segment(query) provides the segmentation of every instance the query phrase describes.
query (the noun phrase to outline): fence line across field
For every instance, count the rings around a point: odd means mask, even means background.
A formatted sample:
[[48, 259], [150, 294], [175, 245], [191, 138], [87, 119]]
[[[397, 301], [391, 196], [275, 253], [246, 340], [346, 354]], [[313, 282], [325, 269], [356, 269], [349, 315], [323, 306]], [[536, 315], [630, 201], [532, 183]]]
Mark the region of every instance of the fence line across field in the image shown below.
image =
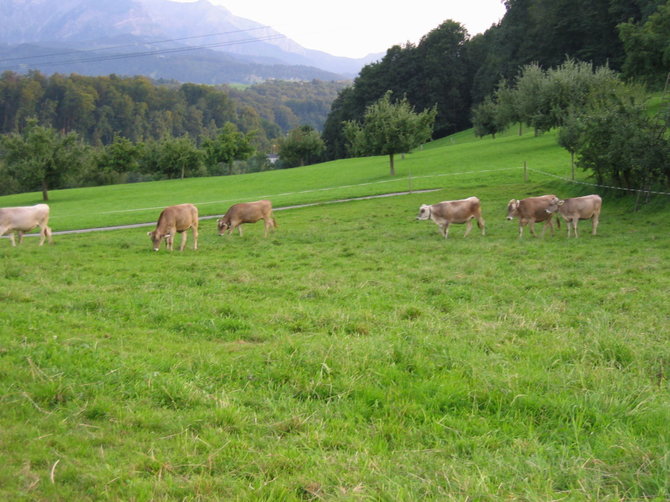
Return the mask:
[[[666, 192], [648, 190], [624, 188], [573, 180], [569, 178], [526, 166], [514, 167], [472, 171], [463, 171], [448, 173], [431, 174], [416, 176], [409, 174], [405, 177], [392, 179], [369, 182], [311, 189], [273, 194], [268, 194], [249, 197], [251, 199], [263, 199], [267, 198], [271, 199], [302, 194], [314, 193], [360, 187], [391, 183], [398, 183], [407, 181], [410, 187], [409, 192], [420, 192], [420, 190], [412, 190], [411, 185], [413, 180], [426, 179], [453, 176], [478, 175], [478, 174], [519, 170], [534, 172], [540, 174], [567, 182], [596, 187], [644, 194], [661, 195], [670, 196], [670, 193]], [[107, 211], [96, 213], [101, 215], [106, 214], [116, 214], [147, 211], [154, 210], [162, 210], [166, 206], [157, 206], [139, 208]], [[201, 202], [194, 202], [194, 204], [200, 206], [217, 204], [238, 202], [240, 198]]]
[[602, 188], [625, 191], [643, 194], [662, 195], [670, 196], [670, 192], [652, 191], [654, 190], [635, 189], [627, 188], [610, 186], [606, 185], [574, 180], [547, 172], [532, 168], [526, 168], [530, 171], [538, 173], [564, 181], [572, 183]]
[[[454, 176], [506, 171], [521, 169], [519, 167], [504, 168], [485, 170], [456, 172], [452, 173], [444, 173], [415, 176], [409, 175], [405, 177], [378, 181], [336, 186], [273, 194], [257, 195], [249, 199], [269, 199], [310, 193], [314, 193], [366, 186], [389, 183], [397, 183], [409, 180], [425, 179], [449, 176]], [[164, 206], [150, 207], [107, 211], [95, 214], [113, 214], [137, 212], [152, 210], [164, 209], [165, 205]], [[198, 206], [216, 204], [227, 203], [239, 201], [239, 198], [202, 202], [193, 202], [193, 204]], [[420, 192], [420, 190], [410, 190], [410, 191]]]

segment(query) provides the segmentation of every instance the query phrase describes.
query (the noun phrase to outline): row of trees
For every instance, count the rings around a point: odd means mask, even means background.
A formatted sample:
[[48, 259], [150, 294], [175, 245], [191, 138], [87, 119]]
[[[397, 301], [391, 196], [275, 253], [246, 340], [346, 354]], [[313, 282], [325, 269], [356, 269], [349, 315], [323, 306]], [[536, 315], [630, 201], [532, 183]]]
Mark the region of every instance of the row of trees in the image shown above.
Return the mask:
[[381, 60], [365, 67], [351, 86], [339, 92], [324, 126], [323, 137], [327, 146], [326, 155], [328, 159], [343, 158], [350, 154], [342, 125], [346, 121], [361, 121], [368, 106], [381, 99], [389, 89], [397, 96], [406, 96], [410, 104], [418, 110], [426, 110], [436, 106], [434, 137], [442, 137], [470, 126], [470, 110], [496, 89], [500, 80], [511, 81], [516, 77], [519, 68], [535, 62], [539, 68], [552, 68], [564, 63], [566, 56], [623, 73], [625, 79], [642, 79], [656, 89], [662, 86], [670, 64], [668, 44], [670, 37], [670, 0], [505, 0], [506, 13], [501, 21], [482, 34], [471, 37], [459, 23], [446, 21], [423, 37], [418, 44], [391, 47]]
[[669, 118], [667, 112], [650, 115], [645, 91], [640, 85], [624, 83], [615, 72], [606, 67], [593, 68], [591, 64], [569, 60], [557, 67], [545, 71], [536, 64], [524, 66], [512, 83], [501, 82], [498, 89], [472, 110], [475, 133], [480, 136], [493, 135], [516, 123], [533, 127], [537, 134], [559, 127], [558, 142], [572, 154], [574, 176], [575, 157], [576, 165], [593, 173], [599, 183], [607, 182], [619, 187], [648, 190], [655, 186], [667, 187], [670, 183], [670, 141], [666, 134]]
[[157, 141], [133, 142], [119, 135], [108, 145], [93, 147], [84, 142], [76, 132], [63, 133], [52, 128], [39, 125], [35, 119], [30, 119], [20, 133], [7, 134], [0, 138], [0, 156], [3, 161], [0, 165], [0, 195], [17, 192], [41, 190], [44, 201], [49, 200], [49, 190], [69, 187], [110, 184], [135, 181], [229, 174], [262, 170], [270, 168], [264, 154], [253, 158], [255, 151], [252, 143], [253, 135], [241, 133], [233, 123], [227, 123], [213, 135], [204, 139], [199, 145], [187, 135], [177, 138], [167, 137]]

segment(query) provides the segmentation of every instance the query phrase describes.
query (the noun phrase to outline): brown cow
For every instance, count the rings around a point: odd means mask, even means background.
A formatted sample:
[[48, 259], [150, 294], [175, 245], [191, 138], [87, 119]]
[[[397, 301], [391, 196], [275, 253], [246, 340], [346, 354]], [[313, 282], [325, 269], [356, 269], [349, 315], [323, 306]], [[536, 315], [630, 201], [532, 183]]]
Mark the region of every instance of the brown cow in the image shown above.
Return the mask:
[[[536, 222], [545, 222], [542, 232], [543, 238], [547, 226], [549, 226], [553, 237], [554, 231], [552, 219], [553, 214], [546, 212], [552, 200], [557, 196], [550, 194], [536, 197], [530, 197], [522, 200], [512, 199], [508, 204], [508, 212], [507, 219], [511, 220], [515, 217], [519, 217], [519, 237], [522, 237], [524, 225], [530, 224], [531, 235], [537, 237], [533, 227]], [[560, 229], [560, 221], [556, 218], [557, 223]]]
[[586, 196], [571, 198], [561, 200], [556, 197], [552, 199], [550, 205], [546, 208], [547, 213], [552, 213], [557, 212], [566, 220], [568, 229], [568, 239], [571, 234], [571, 227], [574, 228], [574, 232], [575, 238], [579, 237], [577, 228], [579, 220], [587, 219], [591, 219], [592, 227], [592, 235], [596, 235], [599, 222], [599, 217], [602, 205], [602, 200], [600, 196], [596, 194]]
[[422, 205], [416, 220], [426, 220], [431, 219], [437, 224], [445, 238], [448, 239], [449, 225], [452, 223], [461, 224], [466, 223], [466, 229], [464, 237], [468, 235], [472, 227], [472, 219], [476, 219], [482, 235], [485, 235], [485, 220], [482, 218], [480, 200], [475, 196], [460, 200], [445, 201], [431, 205]]
[[52, 233], [48, 225], [50, 207], [46, 204], [38, 204], [34, 206], [0, 208], [0, 236], [9, 232], [9, 236], [12, 246], [16, 246], [16, 243], [14, 234], [17, 233], [19, 238], [19, 244], [22, 242], [24, 233], [28, 232], [38, 226], [40, 227], [40, 233], [41, 237], [39, 245], [42, 246], [46, 239], [52, 244]]
[[229, 208], [223, 217], [217, 220], [218, 234], [223, 236], [227, 230], [230, 235], [236, 227], [241, 237], [243, 233], [241, 225], [245, 223], [254, 223], [262, 219], [265, 225], [265, 237], [267, 237], [269, 229], [277, 227], [272, 211], [272, 203], [268, 200], [262, 200], [253, 202], [235, 204]]
[[155, 230], [148, 233], [153, 244], [154, 251], [158, 251], [162, 240], [165, 239], [167, 250], [173, 251], [173, 241], [176, 233], [182, 233], [180, 249], [181, 252], [185, 247], [187, 239], [187, 230], [192, 229], [194, 240], [193, 250], [197, 250], [198, 230], [198, 210], [193, 204], [181, 204], [180, 205], [170, 206], [164, 209], [161, 213]]

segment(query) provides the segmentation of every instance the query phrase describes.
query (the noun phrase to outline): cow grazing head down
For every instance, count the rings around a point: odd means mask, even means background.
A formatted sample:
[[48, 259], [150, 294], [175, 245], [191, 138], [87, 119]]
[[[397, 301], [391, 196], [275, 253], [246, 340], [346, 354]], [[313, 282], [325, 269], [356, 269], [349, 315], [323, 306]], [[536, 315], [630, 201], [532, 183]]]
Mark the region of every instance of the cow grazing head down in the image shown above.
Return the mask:
[[420, 206], [419, 212], [416, 219], [419, 220], [426, 220], [430, 219], [431, 215], [431, 206], [429, 205], [424, 204]]
[[507, 220], [513, 220], [515, 216], [519, 215], [518, 214], [518, 210], [520, 201], [516, 199], [511, 199], [513, 200], [510, 200], [507, 207], [508, 209]]
[[224, 234], [227, 230], [231, 228], [231, 226], [230, 222], [227, 222], [222, 219], [218, 219], [217, 222], [218, 234], [220, 235], [224, 235]]
[[152, 242], [154, 252], [159, 250], [162, 240], [166, 241], [168, 248], [172, 247], [171, 246], [172, 237], [173, 237], [170, 233], [164, 234], [157, 230], [146, 233], [150, 238]]

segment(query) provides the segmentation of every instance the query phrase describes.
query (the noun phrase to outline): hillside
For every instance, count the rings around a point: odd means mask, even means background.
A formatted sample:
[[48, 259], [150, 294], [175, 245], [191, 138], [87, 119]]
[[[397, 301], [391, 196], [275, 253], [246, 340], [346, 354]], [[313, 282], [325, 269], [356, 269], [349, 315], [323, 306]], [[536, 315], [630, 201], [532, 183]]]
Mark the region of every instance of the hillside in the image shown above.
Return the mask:
[[[568, 171], [568, 158], [551, 135], [476, 139], [469, 132], [434, 142], [398, 161], [398, 178], [388, 178], [385, 158], [352, 159], [280, 172], [58, 191], [53, 193], [53, 230], [126, 222], [153, 222], [165, 203], [197, 202], [203, 215], [217, 215], [235, 201], [270, 197], [277, 207], [369, 194], [433, 187], [440, 191], [275, 211], [279, 229], [266, 239], [259, 224], [247, 226], [244, 236], [217, 237], [213, 220], [202, 220], [198, 251], [152, 252], [145, 228], [55, 236], [55, 245], [39, 247], [33, 237], [15, 249], [0, 238], [0, 431], [0, 498], [10, 500], [186, 499], [219, 500], [589, 500], [665, 500], [670, 493], [670, 469], [667, 462], [670, 356], [667, 334], [667, 296], [670, 291], [669, 205], [667, 197], [658, 197], [634, 214], [634, 197], [598, 188], [604, 199], [599, 235], [567, 240], [564, 226], [555, 237], [517, 239], [517, 223], [504, 221], [509, 198], [551, 192], [567, 197], [596, 189], [554, 178]], [[488, 234], [463, 237], [460, 225], [444, 240], [433, 223], [414, 220], [420, 204], [473, 195], [481, 197]], [[0, 198], [0, 206], [37, 202], [38, 193]], [[529, 179], [524, 181], [522, 161], [529, 163]]]

